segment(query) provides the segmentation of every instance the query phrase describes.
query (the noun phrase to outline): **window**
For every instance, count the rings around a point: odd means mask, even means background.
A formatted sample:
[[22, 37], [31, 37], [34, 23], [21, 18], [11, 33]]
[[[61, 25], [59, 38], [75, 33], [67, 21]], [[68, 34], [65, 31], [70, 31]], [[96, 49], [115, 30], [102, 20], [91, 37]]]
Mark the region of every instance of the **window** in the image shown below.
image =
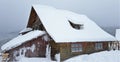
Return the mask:
[[79, 30], [79, 29], [83, 29], [83, 24], [78, 24], [72, 23], [70, 20], [69, 22], [72, 28]]
[[103, 44], [101, 43], [95, 43], [95, 49], [98, 50], [103, 49]]
[[71, 44], [71, 51], [74, 52], [81, 52], [82, 50], [82, 44]]

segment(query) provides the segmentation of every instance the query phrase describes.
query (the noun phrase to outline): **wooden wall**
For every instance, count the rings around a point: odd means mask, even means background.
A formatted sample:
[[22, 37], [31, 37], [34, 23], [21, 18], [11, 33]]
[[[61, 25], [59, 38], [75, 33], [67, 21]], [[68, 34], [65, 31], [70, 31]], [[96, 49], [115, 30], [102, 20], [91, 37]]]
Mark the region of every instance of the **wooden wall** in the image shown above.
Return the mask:
[[27, 27], [32, 27], [33, 24], [36, 20], [37, 15], [34, 9], [33, 10], [33, 6], [31, 10], [31, 11], [28, 22]]
[[103, 44], [103, 49], [99, 50], [95, 50], [95, 43], [98, 43], [96, 42], [78, 42], [76, 43], [81, 43], [83, 48], [82, 52], [71, 52], [71, 44], [73, 43], [59, 43], [60, 49], [60, 53], [61, 61], [65, 60], [72, 57], [83, 54], [88, 54], [101, 51], [108, 50], [108, 42], [102, 42]]
[[[99, 50], [95, 50], [95, 43], [99, 43], [97, 42], [76, 42], [78, 45], [78, 43], [82, 44], [83, 50], [80, 52], [71, 52], [71, 44], [73, 43], [55, 43], [55, 42], [51, 40], [50, 42], [49, 40], [49, 42], [51, 49], [51, 59], [54, 60], [55, 60], [55, 54], [60, 53], [60, 60], [63, 61], [69, 58], [79, 55], [84, 54], [88, 54], [101, 51], [108, 50], [108, 42], [102, 42], [103, 44], [103, 49]], [[49, 43], [45, 41], [41, 38], [43, 37], [39, 37], [35, 39], [34, 39], [22, 44], [22, 45], [19, 46], [8, 51], [6, 52], [11, 54], [10, 55], [9, 58], [10, 56], [10, 61], [17, 61], [15, 58], [15, 56], [19, 56], [23, 54], [22, 50], [21, 52], [20, 49], [25, 48], [26, 48], [30, 47], [34, 44], [36, 48], [35, 49], [33, 52], [29, 49], [26, 50], [25, 55], [27, 57], [45, 57], [46, 49], [46, 45]], [[15, 51], [19, 52], [17, 53], [19, 54], [14, 55]]]
[[56, 54], [60, 52], [60, 48], [59, 44], [55, 43], [55, 41], [51, 41], [49, 42], [51, 49], [51, 58], [52, 60], [56, 60], [55, 57]]
[[60, 45], [60, 59], [61, 61], [66, 59], [69, 58], [70, 58], [71, 52], [71, 47], [70, 43], [62, 43], [58, 44]]
[[[33, 39], [25, 43], [24, 43], [21, 45], [6, 52], [10, 54], [9, 56], [10, 60], [8, 61], [17, 61], [16, 58], [16, 57], [24, 54], [26, 57], [45, 57], [46, 51], [46, 46], [48, 43], [42, 39], [42, 36], [39, 37], [34, 39]], [[35, 45], [35, 49], [33, 51], [29, 48], [31, 47], [34, 46], [32, 45]], [[17, 51], [17, 55], [16, 53]], [[16, 40], [16, 42], [17, 42], [17, 41]], [[25, 52], [24, 53], [24, 51], [25, 51]]]

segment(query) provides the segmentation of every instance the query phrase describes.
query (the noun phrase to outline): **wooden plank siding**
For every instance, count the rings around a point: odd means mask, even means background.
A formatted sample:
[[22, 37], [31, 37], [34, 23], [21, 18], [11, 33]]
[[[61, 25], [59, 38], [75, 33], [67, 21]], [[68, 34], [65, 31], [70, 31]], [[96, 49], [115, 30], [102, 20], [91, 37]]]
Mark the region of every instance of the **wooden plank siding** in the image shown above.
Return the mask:
[[[19, 51], [21, 50], [19, 49], [30, 48], [34, 43], [35, 47], [34, 51], [31, 51], [31, 49], [27, 49], [25, 53], [25, 57], [45, 57], [46, 55], [45, 56], [46, 52], [46, 46], [48, 43], [42, 39], [42, 36], [39, 37], [34, 39], [33, 39], [24, 43], [17, 47], [7, 51], [5, 52], [10, 54], [9, 57], [10, 58], [9, 61], [18, 61], [15, 59], [15, 55], [16, 57], [22, 55], [23, 55], [23, 51]], [[17, 52], [16, 56], [15, 53], [15, 52]]]
[[29, 21], [28, 22], [27, 27], [32, 27], [33, 24], [36, 20], [37, 15], [34, 9], [33, 8], [32, 6], [31, 12], [29, 17]]
[[[96, 52], [107, 50], [108, 50], [108, 42], [76, 42], [76, 44], [80, 44], [78, 43], [82, 44], [82, 48], [83, 47], [81, 52], [72, 52], [71, 49], [71, 44], [73, 43], [60, 43], [58, 44], [60, 48], [60, 60], [62, 61], [75, 56], [83, 54], [90, 54]], [[95, 50], [95, 43], [103, 43], [103, 49], [99, 50]]]
[[55, 41], [49, 41], [49, 42], [51, 49], [51, 59], [54, 60], [55, 60], [55, 54], [59, 53], [60, 51], [60, 50], [59, 46], [60, 48], [59, 44], [55, 43]]
[[64, 60], [70, 58], [71, 52], [71, 47], [70, 43], [62, 43], [58, 44], [60, 45], [60, 60]]

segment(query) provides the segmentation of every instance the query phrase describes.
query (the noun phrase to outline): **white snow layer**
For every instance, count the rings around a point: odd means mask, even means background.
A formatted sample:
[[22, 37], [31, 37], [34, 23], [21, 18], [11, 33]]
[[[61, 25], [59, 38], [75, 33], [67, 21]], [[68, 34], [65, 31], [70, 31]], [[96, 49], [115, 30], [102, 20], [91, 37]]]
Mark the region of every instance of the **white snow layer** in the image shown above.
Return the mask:
[[20, 35], [8, 42], [1, 47], [1, 48], [3, 51], [11, 49], [20, 45], [25, 42], [38, 37], [39, 36], [40, 36], [46, 33], [43, 31], [35, 30], [33, 31], [32, 31], [24, 35]]
[[51, 48], [48, 44], [47, 46], [46, 51], [46, 58], [51, 59]]
[[[97, 53], [94, 53], [89, 55], [85, 54], [86, 55], [80, 55], [69, 59], [62, 62], [120, 62], [120, 51], [118, 50], [114, 51], [105, 51]], [[46, 58], [37, 58], [33, 57], [35, 58], [30, 58], [22, 57], [22, 60], [21, 58], [19, 62], [59, 62], [57, 61], [51, 61], [50, 59]]]
[[[35, 49], [35, 45], [34, 44], [30, 47], [25, 47], [21, 49], [18, 51], [14, 51], [14, 56], [17, 61], [18, 61], [25, 57], [25, 54], [27, 50], [31, 50], [33, 53]], [[20, 54], [19, 55], [19, 56], [16, 55]], [[21, 55], [21, 53], [22, 53], [22, 54]], [[14, 62], [14, 61], [13, 60], [13, 62]]]
[[21, 31], [19, 33], [27, 32], [32, 30], [32, 28], [26, 28]]
[[55, 61], [50, 60], [47, 58], [34, 58], [36, 57], [32, 58], [27, 58], [25, 57], [23, 58], [19, 61], [17, 62], [57, 62]]
[[[99, 41], [116, 41], [116, 39], [114, 37], [103, 30], [94, 22], [88, 18], [88, 17], [84, 15], [80, 15], [70, 11], [64, 10], [60, 10], [52, 7], [40, 5], [33, 5], [33, 7], [41, 20], [41, 21], [46, 29], [46, 30], [49, 34], [57, 43], [64, 42], [76, 42], [89, 41], [93, 41], [91, 42], [96, 41], [94, 42]], [[69, 24], [68, 20], [74, 23], [79, 24], [83, 24], [83, 29], [77, 30], [71, 27], [70, 22]]]
[[[17, 62], [56, 62], [56, 61], [52, 61], [50, 55], [51, 49], [49, 45], [47, 45], [46, 52], [46, 58], [42, 58], [38, 57], [40, 58], [36, 57], [31, 58], [23, 57], [19, 58], [19, 61]], [[59, 61], [57, 61], [57, 62], [58, 62]]]
[[57, 62], [60, 62], [60, 53], [55, 55], [55, 60], [56, 58]]
[[63, 62], [120, 62], [120, 51], [104, 51], [102, 52], [96, 53], [88, 55], [80, 55], [69, 59]]
[[119, 42], [120, 40], [120, 29], [116, 29], [116, 38]]
[[46, 40], [44, 41], [49, 41], [50, 39], [48, 35], [47, 34], [43, 36], [42, 39]]

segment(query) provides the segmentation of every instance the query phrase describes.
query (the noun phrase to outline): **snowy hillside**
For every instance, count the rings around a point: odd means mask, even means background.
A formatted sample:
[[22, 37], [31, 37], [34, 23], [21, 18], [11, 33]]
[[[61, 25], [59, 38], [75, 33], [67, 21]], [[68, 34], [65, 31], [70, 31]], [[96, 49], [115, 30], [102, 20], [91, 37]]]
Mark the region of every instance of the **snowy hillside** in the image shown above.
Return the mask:
[[101, 52], [88, 55], [87, 54], [85, 55], [80, 55], [67, 60], [64, 62], [120, 62], [120, 50], [118, 51], [105, 51]]

